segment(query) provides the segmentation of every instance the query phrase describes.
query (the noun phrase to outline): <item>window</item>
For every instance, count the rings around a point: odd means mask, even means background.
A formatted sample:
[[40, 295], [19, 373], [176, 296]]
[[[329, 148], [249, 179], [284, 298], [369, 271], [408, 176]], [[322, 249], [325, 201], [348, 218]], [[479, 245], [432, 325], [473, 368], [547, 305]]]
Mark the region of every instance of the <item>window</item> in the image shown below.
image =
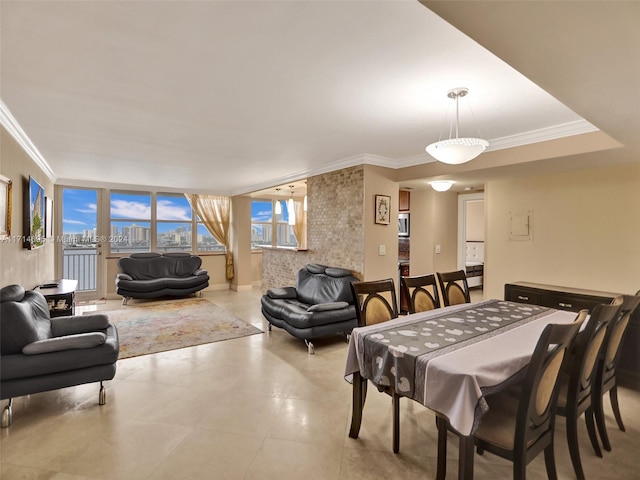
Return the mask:
[[110, 251], [114, 253], [125, 252], [129, 253], [138, 252], [148, 252], [151, 248], [151, 195], [147, 193], [134, 193], [112, 192], [110, 199]]
[[192, 252], [192, 211], [188, 201], [183, 195], [158, 194], [156, 200], [156, 235], [157, 251], [161, 252], [180, 251]]
[[129, 253], [154, 251], [163, 252], [202, 252], [225, 251], [224, 246], [217, 242], [197, 216], [193, 212], [187, 199], [181, 194], [160, 193], [156, 194], [132, 192], [111, 192], [110, 201], [110, 252], [115, 253]]
[[273, 232], [273, 216], [274, 202], [269, 200], [252, 200], [252, 207], [251, 244], [252, 248], [264, 246], [272, 246]]
[[251, 242], [252, 248], [258, 248], [263, 246], [274, 247], [297, 247], [297, 242], [293, 233], [293, 228], [289, 223], [289, 214], [286, 201], [278, 200], [271, 200], [257, 199], [252, 201], [252, 219]]
[[216, 240], [207, 229], [203, 223], [201, 223], [199, 217], [197, 217], [197, 251], [200, 252], [214, 251], [218, 251], [225, 252], [225, 247]]

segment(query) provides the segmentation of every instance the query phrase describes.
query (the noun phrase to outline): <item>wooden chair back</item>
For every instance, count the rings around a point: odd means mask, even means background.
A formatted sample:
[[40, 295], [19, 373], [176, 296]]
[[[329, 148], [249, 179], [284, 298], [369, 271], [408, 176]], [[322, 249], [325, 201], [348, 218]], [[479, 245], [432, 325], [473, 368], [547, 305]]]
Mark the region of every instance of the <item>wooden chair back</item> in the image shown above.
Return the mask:
[[401, 289], [405, 298], [408, 303], [409, 313], [413, 313], [431, 310], [440, 308], [440, 300], [438, 292], [437, 281], [434, 274], [409, 277], [401, 277]]
[[573, 341], [581, 325], [580, 321], [569, 324], [551, 324], [546, 327], [540, 337], [528, 368], [516, 422], [515, 446], [517, 450], [519, 442], [522, 450], [526, 450], [525, 446], [542, 436], [553, 432], [556, 397], [558, 390], [558, 381]]
[[367, 326], [383, 322], [398, 317], [398, 311], [396, 291], [394, 282], [392, 277], [385, 280], [352, 282], [351, 288], [356, 308], [356, 313], [358, 326]]
[[465, 271], [463, 270], [457, 270], [459, 271], [441, 273], [439, 272], [436, 273], [440, 287], [444, 304], [444, 306], [449, 306], [471, 302], [470, 297], [469, 288]]

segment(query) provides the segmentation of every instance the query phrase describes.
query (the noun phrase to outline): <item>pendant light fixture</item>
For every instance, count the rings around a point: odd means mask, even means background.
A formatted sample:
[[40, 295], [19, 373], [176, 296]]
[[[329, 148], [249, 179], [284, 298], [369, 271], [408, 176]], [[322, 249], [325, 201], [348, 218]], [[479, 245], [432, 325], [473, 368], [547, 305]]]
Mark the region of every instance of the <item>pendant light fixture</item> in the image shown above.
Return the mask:
[[449, 139], [445, 140], [440, 140], [427, 146], [426, 151], [438, 161], [449, 164], [460, 164], [465, 163], [473, 159], [482, 153], [489, 146], [489, 142], [480, 138], [459, 137], [459, 99], [466, 96], [469, 92], [467, 88], [458, 88], [449, 91], [447, 96], [455, 101], [456, 112], [455, 117], [455, 126], [452, 120], [450, 128]]
[[294, 189], [294, 185], [289, 185], [291, 196], [288, 201], [287, 203], [288, 215], [288, 224], [291, 225], [295, 225], [295, 221], [294, 202], [293, 197]]
[[[281, 200], [276, 200], [275, 209], [275, 214], [277, 215], [281, 215], [282, 213], [282, 207], [280, 201]], [[282, 188], [276, 188], [275, 190], [279, 193], [281, 189]]]

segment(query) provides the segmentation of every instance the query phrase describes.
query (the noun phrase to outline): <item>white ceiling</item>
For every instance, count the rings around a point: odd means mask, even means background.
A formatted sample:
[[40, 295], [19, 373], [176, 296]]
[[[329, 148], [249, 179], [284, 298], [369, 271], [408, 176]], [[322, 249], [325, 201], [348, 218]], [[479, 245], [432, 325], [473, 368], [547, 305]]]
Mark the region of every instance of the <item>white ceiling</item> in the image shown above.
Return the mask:
[[473, 119], [461, 109], [462, 135], [477, 136], [476, 126], [495, 149], [598, 129], [470, 38], [461, 33], [417, 1], [316, 1], [28, 2], [3, 0], [0, 4], [1, 47], [0, 98], [49, 165], [58, 183], [92, 183], [153, 187], [229, 195], [247, 193], [304, 179], [308, 176], [366, 162], [400, 169], [433, 161], [423, 149], [441, 135], [445, 113], [452, 103], [445, 95], [452, 87], [468, 87]]

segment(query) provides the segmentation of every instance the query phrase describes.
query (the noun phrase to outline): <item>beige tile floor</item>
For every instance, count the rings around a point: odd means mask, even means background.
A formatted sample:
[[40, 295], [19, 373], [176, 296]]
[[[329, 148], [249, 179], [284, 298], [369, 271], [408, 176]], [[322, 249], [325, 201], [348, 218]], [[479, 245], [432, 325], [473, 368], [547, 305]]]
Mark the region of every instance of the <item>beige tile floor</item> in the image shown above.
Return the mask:
[[[316, 343], [316, 355], [308, 356], [303, 342], [276, 328], [268, 334], [267, 325], [260, 312], [259, 292], [206, 292], [205, 297], [266, 332], [258, 335], [119, 361], [115, 379], [107, 383], [107, 405], [98, 406], [98, 385], [92, 384], [19, 398], [14, 401], [14, 424], [0, 432], [0, 476], [3, 480], [24, 479], [78, 480], [83, 479], [322, 479], [432, 479], [435, 475], [436, 453], [436, 430], [433, 416], [426, 408], [405, 399], [401, 403], [401, 452], [396, 455], [391, 452], [391, 403], [389, 397], [370, 388], [359, 439], [348, 438], [352, 389], [343, 378], [347, 344], [337, 336]], [[580, 433], [582, 458], [588, 480], [640, 479], [640, 393], [621, 388], [620, 401], [627, 432], [617, 430], [609, 408], [606, 413], [613, 450], [600, 459], [592, 453], [582, 421]], [[511, 479], [511, 464], [489, 454], [475, 457], [475, 479]], [[556, 455], [560, 479], [575, 479], [566, 446], [564, 418], [557, 419]], [[452, 435], [449, 444], [448, 478], [457, 478], [457, 443]], [[546, 479], [543, 459], [538, 457], [527, 469], [529, 479]], [[119, 301], [109, 301], [98, 309], [120, 308]]]

